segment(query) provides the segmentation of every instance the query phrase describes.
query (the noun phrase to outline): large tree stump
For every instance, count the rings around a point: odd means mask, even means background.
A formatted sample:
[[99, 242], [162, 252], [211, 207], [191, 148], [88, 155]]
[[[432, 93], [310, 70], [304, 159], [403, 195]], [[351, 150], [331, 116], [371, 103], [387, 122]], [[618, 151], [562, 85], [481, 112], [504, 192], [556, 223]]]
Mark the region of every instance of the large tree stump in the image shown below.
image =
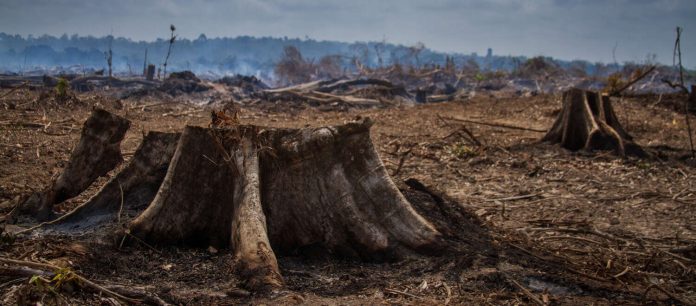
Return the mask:
[[[150, 205], [131, 221], [123, 237], [135, 237], [150, 244], [168, 244], [228, 248], [234, 253], [234, 269], [244, 279], [246, 287], [255, 290], [265, 290], [284, 286], [275, 253], [282, 254], [321, 250], [330, 255], [366, 260], [387, 260], [420, 253], [429, 254], [444, 250], [447, 245], [440, 231], [416, 211], [392, 182], [374, 148], [369, 133], [371, 120], [366, 119], [338, 126], [300, 129], [277, 129], [246, 125], [207, 128], [187, 126], [175, 146], [176, 134], [151, 134], [146, 137], [129, 165], [88, 202], [48, 226], [58, 230], [71, 230], [93, 224], [94, 216], [117, 215], [125, 207], [131, 207], [132, 195], [139, 186], [148, 186]], [[159, 188], [153, 197], [154, 185]]]
[[394, 258], [413, 252], [430, 252], [441, 248], [440, 233], [427, 221], [417, 214], [393, 184], [372, 145], [369, 135], [370, 120], [340, 126], [303, 130], [265, 129], [254, 126], [239, 126], [227, 129], [187, 127], [184, 131], [166, 177], [154, 201], [130, 226], [130, 233], [148, 242], [222, 246], [229, 246], [234, 250], [236, 266], [240, 274], [246, 278], [248, 287], [255, 289], [281, 286], [282, 282], [274, 251], [285, 253], [300, 249], [318, 247], [338, 256], [372, 259]]
[[646, 153], [632, 141], [632, 137], [623, 129], [617, 118], [611, 105], [609, 96], [594, 92], [573, 88], [563, 93], [563, 107], [552, 127], [541, 140], [552, 143], [560, 143], [562, 147], [574, 151], [582, 150], [591, 151], [597, 150], [612, 151], [621, 156], [628, 154], [642, 156]]
[[47, 220], [53, 216], [53, 206], [78, 195], [91, 185], [97, 178], [106, 174], [120, 164], [123, 160], [120, 150], [120, 144], [131, 123], [128, 120], [101, 109], [95, 109], [84, 124], [79, 142], [73, 151], [66, 167], [63, 171], [52, 183], [48, 188], [30, 195], [28, 199], [16, 207], [13, 211], [10, 219], [14, 219], [20, 215], [29, 215], [39, 220]]
[[[187, 126], [181, 134], [151, 133], [146, 136], [128, 165], [115, 176], [92, 198], [71, 212], [52, 222], [41, 224], [50, 231], [66, 232], [79, 231], [120, 219], [124, 210], [130, 211], [122, 217], [130, 222], [126, 231], [120, 235], [120, 243], [130, 236], [151, 244], [170, 244], [207, 247], [230, 248], [234, 255], [234, 267], [248, 289], [261, 290], [283, 287], [283, 280], [275, 255], [322, 251], [327, 255], [365, 260], [389, 260], [419, 253], [429, 254], [445, 250], [447, 238], [434, 225], [419, 214], [394, 185], [372, 144], [369, 133], [372, 121], [365, 119], [339, 126], [299, 129], [277, 129], [232, 123], [226, 127], [207, 128]], [[122, 121], [100, 110], [92, 117], [112, 119], [105, 121], [91, 118], [85, 126], [83, 136], [59, 182], [74, 182], [73, 189], [55, 191], [56, 182], [49, 189], [50, 203], [78, 193], [100, 173], [105, 173], [121, 158], [116, 149], [124, 131]], [[84, 166], [78, 171], [76, 166], [79, 162]], [[138, 207], [149, 205], [141, 213]]]

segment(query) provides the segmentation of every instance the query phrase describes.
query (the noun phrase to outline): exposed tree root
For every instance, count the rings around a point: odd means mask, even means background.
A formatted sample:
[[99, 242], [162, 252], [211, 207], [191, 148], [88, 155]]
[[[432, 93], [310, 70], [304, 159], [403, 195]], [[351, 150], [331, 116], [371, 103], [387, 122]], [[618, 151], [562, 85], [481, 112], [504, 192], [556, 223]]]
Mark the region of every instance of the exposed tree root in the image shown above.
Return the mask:
[[114, 168], [123, 161], [120, 149], [120, 143], [124, 137], [130, 125], [128, 120], [101, 109], [95, 109], [92, 114], [84, 124], [80, 140], [73, 152], [64, 171], [55, 179], [49, 187], [42, 191], [30, 195], [28, 199], [16, 207], [11, 214], [9, 219], [12, 220], [21, 215], [30, 215], [39, 220], [47, 220], [53, 216], [53, 206], [80, 194], [97, 178], [104, 175]]
[[79, 230], [92, 224], [100, 222], [105, 218], [118, 219], [124, 209], [135, 209], [145, 207], [152, 201], [164, 178], [175, 150], [179, 136], [178, 133], [149, 132], [145, 137], [128, 165], [114, 177], [95, 195], [86, 202], [65, 215], [49, 223], [48, 228], [65, 231]]

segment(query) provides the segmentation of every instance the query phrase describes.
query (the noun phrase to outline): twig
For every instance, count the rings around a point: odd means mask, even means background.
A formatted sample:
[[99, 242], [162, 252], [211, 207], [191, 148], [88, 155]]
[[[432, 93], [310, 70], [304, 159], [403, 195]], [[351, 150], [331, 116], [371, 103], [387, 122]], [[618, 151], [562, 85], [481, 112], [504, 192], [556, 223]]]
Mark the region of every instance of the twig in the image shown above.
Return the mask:
[[18, 268], [8, 267], [0, 267], [0, 276], [7, 277], [20, 277], [22, 278], [31, 277], [36, 275], [48, 277], [52, 274], [42, 270], [24, 266]]
[[474, 143], [474, 144], [478, 146], [482, 146], [482, 143], [476, 138], [472, 132], [463, 125], [460, 128], [460, 130], [465, 132], [471, 139]]
[[[684, 85], [676, 83], [674, 83], [667, 79], [662, 79], [662, 82], [666, 83], [669, 86], [674, 89], [680, 89], [683, 93], [687, 93], [688, 95], [688, 90]], [[660, 97], [662, 96], [661, 94]], [[656, 102], [655, 104], [657, 104]]]
[[107, 287], [108, 289], [123, 295], [132, 296], [137, 298], [141, 300], [146, 304], [162, 306], [171, 305], [152, 293], [148, 292], [142, 288], [136, 287], [130, 287], [119, 285], [108, 285]]
[[560, 240], [565, 239], [582, 241], [600, 245], [603, 245], [600, 242], [586, 238], [581, 237], [569, 236], [545, 236], [547, 237], [542, 237], [538, 239], [539, 241], [546, 240]]
[[447, 297], [445, 301], [444, 305], [448, 305], [451, 300], [451, 290], [449, 286], [443, 280], [442, 284], [446, 291], [447, 295]]
[[121, 216], [124, 204], [124, 194], [122, 186], [120, 182], [120, 181], [117, 180], [118, 185], [120, 190], [120, 194], [121, 198], [119, 210], [117, 216], [117, 220], [118, 224], [121, 224]]
[[3, 98], [10, 95], [11, 94], [15, 91], [21, 88], [22, 88], [28, 84], [28, 81], [25, 81], [25, 82], [18, 86], [13, 88], [6, 93], [1, 96], [0, 97], [1, 98]]
[[385, 288], [384, 291], [395, 294], [398, 294], [407, 296], [418, 299], [423, 299], [425, 298], [406, 292], [388, 288]]
[[521, 291], [532, 301], [538, 305], [543, 306], [547, 304], [543, 302], [543, 301], [536, 296], [530, 291], [525, 287], [518, 282], [509, 275], [508, 274], [503, 272], [502, 274], [506, 277], [506, 279], [510, 282]]
[[[580, 271], [573, 269], [566, 265], [562, 265], [563, 268], [573, 273], [598, 281], [606, 282], [610, 280], [603, 278], [584, 273]], [[553, 261], [553, 259], [543, 257], [532, 252], [518, 245], [511, 243], [507, 244], [531, 256], [543, 261]]]
[[132, 110], [137, 108], [141, 108], [141, 111], [143, 111], [147, 108], [163, 105], [172, 103], [169, 101], [166, 102], [161, 102], [149, 104], [143, 105], [142, 106], [136, 105], [133, 106], [129, 109]]
[[[453, 135], [462, 131], [467, 134], [473, 143], [474, 144], [480, 147], [482, 144], [467, 127], [462, 124], [461, 123], [459, 129], [456, 130], [443, 138], [444, 139], [451, 137]], [[437, 114], [438, 119], [440, 119], [445, 125], [450, 126], [450, 124], [439, 114]]]
[[610, 280], [608, 279], [597, 276], [592, 275], [579, 271], [569, 267], [565, 267], [565, 269], [569, 271], [588, 278], [598, 281], [604, 282], [608, 282]]
[[673, 257], [690, 263], [690, 262], [694, 261], [690, 259], [673, 253], [665, 250], [662, 251], [662, 252]]
[[471, 123], [483, 125], [511, 129], [529, 131], [543, 133], [548, 132], [545, 130], [538, 129], [516, 126], [507, 124], [497, 123], [490, 123], [478, 121], [467, 119], [452, 117], [442, 117], [449, 120]]
[[45, 128], [46, 126], [45, 124], [30, 122], [25, 122], [11, 121], [9, 122], [0, 122], [0, 125], [9, 126], [25, 127], [30, 128]]
[[622, 92], [652, 72], [656, 67], [657, 66], [651, 66], [650, 68], [632, 80], [622, 87], [616, 90], [609, 93], [609, 96], [617, 96]]
[[623, 271], [611, 277], [616, 278], [618, 278], [624, 275], [630, 271], [630, 267], [628, 265]]
[[21, 277], [19, 278], [18, 278], [8, 281], [4, 283], [0, 284], [0, 289], [1, 289], [10, 285], [12, 285], [17, 283], [22, 282], [26, 280], [26, 277]]
[[524, 199], [531, 198], [538, 196], [540, 196], [540, 194], [536, 193], [538, 194], [533, 194], [516, 196], [501, 198], [493, 199], [489, 199], [485, 200], [488, 202], [501, 201], [512, 201]]
[[412, 151], [413, 150], [413, 146], [406, 151], [401, 154], [397, 168], [392, 175], [393, 176], [395, 176], [399, 174], [405, 162], [405, 161]]
[[[682, 63], [681, 54], [681, 45], [680, 40], [682, 29], [681, 27], [677, 27], [676, 30], [677, 36], [675, 42], [673, 54], [673, 64], [676, 64], [676, 59], [678, 59], [679, 71], [679, 75], [680, 77], [679, 82], [680, 86], [686, 89], [684, 85], [683, 67]], [[689, 112], [688, 107], [689, 103], [687, 98], [684, 103], [685, 118], [689, 139], [690, 147], [692, 158], [696, 158], [696, 151], [694, 151], [694, 147], [690, 122], [689, 117]]]
[[[79, 282], [86, 284], [89, 287], [98, 291], [106, 294], [110, 296], [129, 303], [136, 304], [140, 304], [142, 301], [124, 296], [95, 283], [84, 277], [78, 274], [73, 271], [71, 271]], [[28, 261], [10, 259], [8, 258], [0, 257], [0, 262], [8, 264], [13, 264], [33, 268], [44, 270], [57, 271], [61, 270], [63, 268], [53, 265], [44, 263], [40, 263]]]
[[178, 117], [185, 116], [199, 112], [203, 111], [205, 110], [197, 109], [192, 109], [194, 110], [190, 110], [177, 113], [165, 113], [161, 115], [164, 117], [170, 116], [173, 117]]
[[[662, 101], [663, 95], [662, 93], [658, 96], [658, 100], [654, 103], [650, 105], [650, 107], [654, 107], [661, 103]], [[663, 81], [665, 81], [664, 79]]]
[[647, 287], [643, 294], [643, 304], [647, 304], [647, 296], [650, 290], [654, 288], [657, 289], [667, 295], [667, 296], [683, 305], [696, 305], [692, 302], [688, 300], [684, 300], [683, 298], [679, 297], [656, 284], [651, 284], [651, 285]]
[[131, 234], [129, 229], [126, 229], [124, 232], [124, 239], [123, 239], [119, 248], [122, 246], [126, 236], [128, 236], [134, 239], [140, 243], [144, 245], [155, 252], [161, 255], [162, 255], [162, 252], [161, 252], [152, 246], [136, 236]]

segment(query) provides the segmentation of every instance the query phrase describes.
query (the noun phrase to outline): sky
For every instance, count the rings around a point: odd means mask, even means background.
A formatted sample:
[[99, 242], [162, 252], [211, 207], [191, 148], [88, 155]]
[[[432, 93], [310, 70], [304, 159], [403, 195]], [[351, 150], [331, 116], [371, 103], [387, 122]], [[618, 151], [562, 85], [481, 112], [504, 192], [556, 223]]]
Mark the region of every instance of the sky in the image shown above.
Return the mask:
[[409, 45], [421, 42], [436, 51], [485, 54], [487, 48], [492, 48], [495, 55], [551, 56], [567, 60], [580, 59], [607, 62], [644, 61], [649, 54], [656, 54], [658, 61], [671, 65], [676, 26], [683, 27], [682, 42], [683, 61], [686, 68], [696, 68], [696, 0], [440, 0], [117, 0], [0, 0], [0, 31], [11, 34], [55, 35], [72, 34], [103, 36], [109, 34], [140, 40], [151, 40], [168, 37], [169, 24], [175, 24], [181, 37], [195, 38], [202, 33], [209, 37], [264, 36], [346, 41], [381, 41]]

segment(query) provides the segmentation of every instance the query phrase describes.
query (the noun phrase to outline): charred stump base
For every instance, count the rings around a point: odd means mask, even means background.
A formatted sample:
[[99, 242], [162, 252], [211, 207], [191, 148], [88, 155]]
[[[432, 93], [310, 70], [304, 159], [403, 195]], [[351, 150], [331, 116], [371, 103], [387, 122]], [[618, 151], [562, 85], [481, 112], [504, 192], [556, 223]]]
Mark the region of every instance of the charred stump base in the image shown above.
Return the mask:
[[574, 151], [582, 150], [591, 151], [597, 150], [612, 151], [621, 156], [629, 155], [644, 156], [646, 153], [632, 141], [632, 137], [624, 130], [614, 112], [609, 96], [594, 92], [573, 88], [563, 93], [563, 107], [552, 127], [542, 139], [542, 141], [553, 143], [560, 143], [562, 147]]
[[372, 122], [367, 119], [339, 126], [301, 129], [274, 129], [248, 125], [206, 128], [187, 126], [181, 134], [152, 133], [146, 137], [129, 164], [91, 199], [70, 213], [50, 223], [47, 227], [59, 230], [86, 228], [97, 215], [120, 219], [122, 210], [134, 207], [129, 199], [138, 198], [138, 203], [146, 202], [150, 205], [129, 223], [124, 237], [134, 237], [152, 244], [165, 244], [228, 248], [233, 251], [235, 271], [244, 279], [246, 287], [253, 290], [264, 290], [282, 287], [284, 283], [275, 255], [319, 248], [334, 256], [370, 260], [390, 260], [413, 254], [431, 254], [444, 250], [447, 244], [438, 228], [418, 213], [395, 186], [374, 149], [369, 132]]

